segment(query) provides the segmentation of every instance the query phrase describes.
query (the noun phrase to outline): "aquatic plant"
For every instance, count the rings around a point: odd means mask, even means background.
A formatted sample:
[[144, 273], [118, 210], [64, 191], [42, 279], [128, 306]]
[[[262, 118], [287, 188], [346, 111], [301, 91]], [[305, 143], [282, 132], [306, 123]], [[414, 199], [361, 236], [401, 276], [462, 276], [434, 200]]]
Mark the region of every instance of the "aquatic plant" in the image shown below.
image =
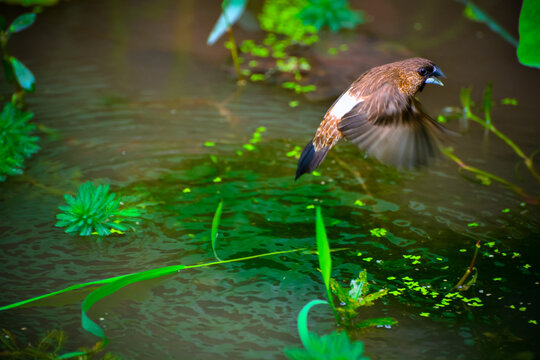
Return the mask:
[[316, 207], [316, 235], [317, 249], [320, 268], [325, 286], [329, 303], [334, 313], [337, 322], [339, 323], [340, 320], [335, 306], [333, 300], [331, 288], [331, 273], [332, 263], [329, 244], [320, 207]]
[[[492, 87], [490, 83], [485, 88], [483, 96], [482, 109], [484, 115], [484, 119], [473, 112], [474, 102], [471, 97], [472, 87], [462, 88], [460, 94], [462, 110], [460, 114], [460, 118], [465, 121], [470, 120], [480, 125], [486, 129], [486, 136], [489, 132], [494, 134], [510, 147], [523, 162], [531, 174], [540, 182], [540, 176], [534, 168], [533, 159], [535, 154], [528, 156], [524, 152], [515, 142], [495, 127], [492, 120], [491, 114], [491, 110], [494, 104], [492, 97]], [[522, 188], [500, 177], [472, 166], [468, 165], [455, 155], [453, 147], [441, 148], [443, 153], [453, 161], [458, 164], [460, 168], [474, 174], [476, 180], [482, 184], [487, 186], [491, 185], [492, 181], [498, 182], [524, 197], [531, 203], [537, 203], [538, 201], [525, 193]], [[508, 103], [512, 104], [516, 102], [503, 99], [502, 103]]]
[[222, 209], [223, 205], [223, 201], [220, 201], [217, 208], [213, 218], [212, 224], [211, 235], [211, 241], [212, 249], [215, 257], [218, 261], [222, 261], [221, 260], [218, 256], [216, 250], [216, 245], [215, 245], [218, 234], [218, 229], [221, 217]]
[[[283, 87], [294, 89], [297, 93], [315, 91], [315, 85], [303, 86], [297, 83], [302, 77], [302, 73], [311, 70], [310, 64], [304, 57], [292, 55], [290, 49], [297, 46], [303, 47], [311, 45], [318, 41], [317, 29], [313, 26], [304, 24], [297, 14], [309, 3], [305, 0], [266, 0], [259, 17], [261, 29], [267, 32], [266, 38], [259, 45], [252, 40], [244, 40], [239, 48], [245, 56], [249, 56], [254, 59], [248, 62], [247, 67], [243, 69], [245, 75], [250, 77], [250, 81], [260, 81], [265, 80], [273, 73], [286, 73], [293, 77], [294, 81], [286, 82]], [[258, 70], [259, 60], [270, 58], [274, 61], [274, 65], [269, 69]], [[262, 75], [260, 71], [266, 71]]]
[[321, 300], [312, 300], [302, 308], [298, 316], [297, 323], [300, 338], [304, 347], [303, 349], [293, 348], [288, 348], [284, 349], [284, 353], [288, 360], [339, 360], [343, 359], [354, 360], [370, 360], [363, 356], [364, 350], [364, 346], [362, 342], [358, 341], [351, 342], [345, 332], [332, 332], [331, 334], [320, 337], [316, 334], [308, 331], [307, 322], [308, 313], [311, 307], [320, 304], [328, 304], [328, 302]]
[[365, 320], [354, 324], [353, 320], [358, 314], [358, 310], [360, 307], [373, 305], [373, 302], [388, 294], [388, 290], [382, 290], [373, 293], [369, 293], [369, 285], [367, 279], [367, 271], [363, 270], [356, 279], [351, 280], [349, 289], [342, 287], [335, 279], [331, 278], [330, 283], [332, 291], [338, 298], [340, 302], [343, 306], [335, 308], [342, 317], [340, 323], [348, 327], [354, 326], [358, 328], [374, 326], [388, 326], [397, 324], [397, 320], [389, 317], [385, 317]]
[[37, 144], [39, 138], [32, 135], [36, 128], [34, 124], [28, 122], [34, 117], [33, 113], [20, 110], [11, 103], [6, 103], [0, 114], [0, 181], [4, 181], [8, 175], [19, 175], [23, 173], [24, 161], [29, 158], [41, 148]]
[[242, 73], [240, 70], [240, 60], [237, 49], [235, 38], [232, 29], [232, 25], [240, 18], [244, 11], [248, 0], [222, 0], [222, 12], [216, 24], [208, 37], [207, 44], [212, 46], [226, 31], [229, 36], [229, 40], [226, 44], [226, 46], [231, 52], [233, 62], [237, 75], [239, 84], [242, 84], [244, 80]]
[[308, 4], [302, 9], [298, 16], [306, 25], [313, 25], [318, 31], [325, 26], [328, 26], [332, 32], [336, 32], [343, 28], [353, 29], [356, 25], [364, 23], [364, 12], [352, 10], [346, 0], [308, 0]]
[[[62, 359], [67, 358], [59, 355], [66, 339], [65, 332], [58, 330], [48, 331], [46, 335], [36, 344], [28, 343], [21, 344], [15, 335], [6, 329], [2, 329], [0, 340], [0, 357], [4, 358], [25, 360], [26, 359]], [[92, 358], [97, 351], [95, 346], [93, 349], [81, 349], [80, 354], [76, 356], [78, 360], [86, 360]], [[106, 353], [102, 358], [104, 360], [119, 360], [121, 358], [110, 353]]]
[[135, 209], [123, 209], [119, 210], [120, 202], [120, 198], [114, 193], [109, 193], [109, 184], [96, 186], [91, 182], [86, 182], [80, 186], [76, 197], [66, 194], [64, 197], [67, 205], [58, 206], [63, 212], [57, 215], [56, 227], [66, 227], [65, 233], [77, 233], [82, 236], [88, 236], [96, 233], [100, 236], [104, 236], [109, 235], [113, 232], [123, 232], [132, 229], [134, 229], [140, 215], [139, 211]]
[[16, 104], [23, 103], [24, 99], [23, 98], [24, 92], [33, 92], [34, 90], [35, 79], [33, 73], [19, 60], [8, 53], [7, 48], [8, 41], [12, 35], [21, 31], [27, 28], [33, 24], [36, 18], [36, 14], [32, 13], [28, 13], [18, 16], [7, 28], [4, 17], [0, 17], [0, 49], [2, 50], [3, 60], [3, 67], [7, 81], [15, 83], [16, 89], [13, 102]]

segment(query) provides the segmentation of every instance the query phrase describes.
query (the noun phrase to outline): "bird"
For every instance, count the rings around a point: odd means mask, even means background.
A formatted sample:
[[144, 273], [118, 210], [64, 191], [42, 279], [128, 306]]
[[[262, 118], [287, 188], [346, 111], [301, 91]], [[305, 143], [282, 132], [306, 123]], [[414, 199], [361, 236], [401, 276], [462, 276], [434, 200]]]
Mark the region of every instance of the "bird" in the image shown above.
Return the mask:
[[295, 180], [304, 174], [313, 172], [322, 162], [331, 148], [341, 139], [345, 138], [355, 144], [368, 155], [385, 164], [394, 166], [400, 169], [415, 169], [428, 164], [437, 153], [439, 146], [451, 132], [435, 121], [423, 111], [420, 103], [414, 95], [423, 90], [426, 84], [444, 85], [438, 77], [447, 78], [441, 70], [432, 60], [416, 57], [371, 68], [358, 77], [345, 92], [344, 91], [327, 111], [313, 138], [304, 148], [298, 162]]

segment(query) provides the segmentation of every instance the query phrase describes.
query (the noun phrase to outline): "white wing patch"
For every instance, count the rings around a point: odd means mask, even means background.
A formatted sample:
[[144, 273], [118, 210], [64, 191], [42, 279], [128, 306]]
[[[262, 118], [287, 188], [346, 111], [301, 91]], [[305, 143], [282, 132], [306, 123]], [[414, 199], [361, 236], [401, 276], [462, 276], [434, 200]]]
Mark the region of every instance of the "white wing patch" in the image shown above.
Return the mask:
[[340, 119], [347, 113], [357, 104], [365, 100], [361, 97], [355, 96], [348, 91], [343, 93], [334, 104], [328, 111], [327, 116], [336, 117], [334, 118]]

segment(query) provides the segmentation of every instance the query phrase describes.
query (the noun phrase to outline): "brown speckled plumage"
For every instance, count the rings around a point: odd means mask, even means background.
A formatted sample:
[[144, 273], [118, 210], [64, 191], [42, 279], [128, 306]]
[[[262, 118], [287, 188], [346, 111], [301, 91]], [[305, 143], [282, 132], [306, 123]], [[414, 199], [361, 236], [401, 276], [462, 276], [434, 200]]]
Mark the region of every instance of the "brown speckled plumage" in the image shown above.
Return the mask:
[[342, 135], [338, 128], [338, 124], [339, 118], [327, 114], [324, 118], [319, 127], [312, 141], [315, 148], [315, 151], [319, 151], [324, 148], [328, 147], [332, 147], [341, 139]]
[[423, 89], [426, 83], [442, 84], [436, 77], [445, 75], [432, 61], [421, 58], [412, 58], [372, 68], [362, 74], [336, 101], [326, 113], [313, 139], [304, 149], [299, 161], [296, 178], [303, 174], [312, 172], [324, 159], [328, 151], [343, 137], [357, 144], [359, 148], [381, 161], [402, 168], [415, 168], [427, 164], [436, 153], [439, 144], [447, 131], [423, 112], [420, 104], [414, 96]]

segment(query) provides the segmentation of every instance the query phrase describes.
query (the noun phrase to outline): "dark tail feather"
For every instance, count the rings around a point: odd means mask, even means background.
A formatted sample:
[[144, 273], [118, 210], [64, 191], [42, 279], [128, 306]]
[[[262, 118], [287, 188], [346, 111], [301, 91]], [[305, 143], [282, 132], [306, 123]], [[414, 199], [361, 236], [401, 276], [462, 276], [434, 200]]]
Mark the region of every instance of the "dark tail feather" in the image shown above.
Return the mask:
[[316, 151], [312, 141], [310, 141], [303, 150], [299, 160], [295, 180], [305, 173], [310, 173], [313, 171], [321, 164], [330, 148], [330, 147], [323, 148], [318, 151]]

